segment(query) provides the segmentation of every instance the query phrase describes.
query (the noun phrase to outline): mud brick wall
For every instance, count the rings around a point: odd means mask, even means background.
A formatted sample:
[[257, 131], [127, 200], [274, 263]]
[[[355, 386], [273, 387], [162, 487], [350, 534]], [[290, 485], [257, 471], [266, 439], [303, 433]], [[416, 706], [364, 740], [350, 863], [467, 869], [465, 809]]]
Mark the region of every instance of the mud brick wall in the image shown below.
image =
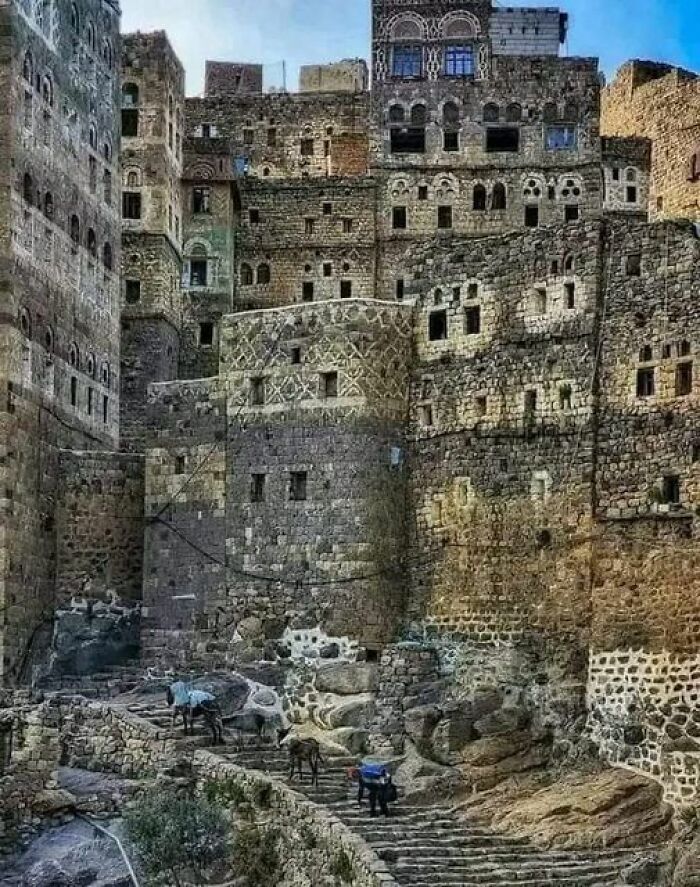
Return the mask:
[[109, 602], [113, 596], [123, 601], [140, 601], [142, 593], [143, 547], [143, 500], [144, 494], [143, 457], [107, 453], [62, 451], [59, 458], [60, 479], [56, 520], [57, 544], [56, 592], [58, 606], [70, 603], [71, 597], [85, 597]]
[[697, 74], [667, 65], [635, 60], [623, 65], [612, 82], [603, 90], [601, 128], [605, 135], [646, 137], [653, 142], [652, 155], [650, 197], [650, 213], [653, 218], [700, 218], [700, 176], [693, 178], [691, 171], [691, 159], [700, 147], [700, 79]]

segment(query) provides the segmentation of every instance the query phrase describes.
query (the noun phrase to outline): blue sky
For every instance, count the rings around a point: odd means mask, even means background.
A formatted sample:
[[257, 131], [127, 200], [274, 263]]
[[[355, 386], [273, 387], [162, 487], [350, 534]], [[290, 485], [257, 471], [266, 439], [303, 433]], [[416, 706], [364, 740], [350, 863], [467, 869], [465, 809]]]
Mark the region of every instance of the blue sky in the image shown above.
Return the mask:
[[[369, 48], [369, 0], [122, 0], [124, 31], [166, 29], [187, 70], [189, 94], [199, 94], [202, 89], [205, 58], [266, 63], [266, 81], [268, 85], [282, 85], [282, 59], [288, 61], [288, 86], [295, 86], [299, 65], [357, 56], [368, 57]], [[697, 0], [569, 0], [561, 6], [570, 13], [571, 21], [568, 55], [599, 55], [603, 69], [609, 77], [622, 62], [633, 57], [654, 58], [700, 71], [700, 20]], [[503, 5], [520, 6], [556, 5], [555, 0], [540, 3], [510, 0]]]

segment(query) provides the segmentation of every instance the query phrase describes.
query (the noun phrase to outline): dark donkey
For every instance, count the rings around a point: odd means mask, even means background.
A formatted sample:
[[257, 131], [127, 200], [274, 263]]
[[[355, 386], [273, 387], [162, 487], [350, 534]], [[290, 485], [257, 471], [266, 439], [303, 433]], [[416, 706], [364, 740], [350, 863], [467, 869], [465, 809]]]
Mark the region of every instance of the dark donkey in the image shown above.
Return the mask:
[[213, 695], [204, 691], [194, 690], [189, 690], [183, 682], [176, 682], [168, 687], [166, 694], [167, 703], [169, 707], [173, 707], [173, 724], [175, 724], [178, 715], [182, 716], [185, 735], [194, 735], [194, 721], [201, 716], [205, 724], [212, 734], [214, 745], [224, 745], [223, 728], [223, 721], [221, 709]]
[[[294, 780], [297, 769], [301, 781], [303, 781], [303, 763], [308, 763], [311, 774], [312, 785], [318, 786], [319, 764], [324, 763], [320, 750], [320, 746], [317, 740], [312, 738], [301, 739], [297, 738], [287, 739], [290, 767], [290, 781]], [[290, 730], [277, 731], [281, 741], [286, 739]]]

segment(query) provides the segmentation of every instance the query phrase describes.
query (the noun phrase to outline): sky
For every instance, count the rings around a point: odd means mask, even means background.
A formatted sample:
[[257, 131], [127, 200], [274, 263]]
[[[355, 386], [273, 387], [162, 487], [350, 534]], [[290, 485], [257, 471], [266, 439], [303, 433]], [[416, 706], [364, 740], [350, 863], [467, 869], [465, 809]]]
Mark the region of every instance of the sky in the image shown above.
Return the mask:
[[[283, 86], [282, 59], [287, 63], [287, 87], [295, 89], [299, 65], [356, 57], [369, 57], [370, 0], [122, 0], [123, 31], [166, 29], [188, 73], [188, 94], [197, 95], [202, 93], [205, 59], [264, 63], [266, 86]], [[566, 0], [560, 6], [571, 14], [567, 55], [600, 56], [602, 70], [610, 78], [621, 63], [631, 58], [651, 58], [700, 71], [700, 19], [696, 0]], [[556, 0], [508, 0], [508, 6], [556, 5]]]

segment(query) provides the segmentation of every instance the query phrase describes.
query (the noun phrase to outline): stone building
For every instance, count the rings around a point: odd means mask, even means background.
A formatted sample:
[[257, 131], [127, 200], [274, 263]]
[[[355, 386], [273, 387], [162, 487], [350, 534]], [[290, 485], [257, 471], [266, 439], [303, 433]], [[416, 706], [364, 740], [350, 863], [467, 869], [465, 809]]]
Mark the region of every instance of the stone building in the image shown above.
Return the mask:
[[[608, 136], [637, 136], [651, 140], [652, 152], [649, 216], [653, 219], [676, 218], [700, 219], [700, 78], [698, 74], [668, 65], [649, 61], [635, 60], [623, 65], [612, 82], [602, 91], [602, 131]], [[619, 171], [623, 180], [625, 171], [621, 167]]]
[[[0, 202], [0, 250], [2, 275], [0, 449], [2, 531], [0, 549], [0, 674], [7, 683], [19, 679], [30, 643], [51, 619], [56, 605], [56, 563], [66, 551], [56, 527], [64, 491], [61, 469], [63, 450], [108, 451], [117, 448], [119, 420], [119, 273], [120, 252], [119, 179], [119, 9], [114, 0], [51, 0], [32, 2], [0, 2], [0, 74], [4, 99], [0, 113], [2, 188]], [[100, 584], [100, 567], [93, 565], [96, 586]]]

